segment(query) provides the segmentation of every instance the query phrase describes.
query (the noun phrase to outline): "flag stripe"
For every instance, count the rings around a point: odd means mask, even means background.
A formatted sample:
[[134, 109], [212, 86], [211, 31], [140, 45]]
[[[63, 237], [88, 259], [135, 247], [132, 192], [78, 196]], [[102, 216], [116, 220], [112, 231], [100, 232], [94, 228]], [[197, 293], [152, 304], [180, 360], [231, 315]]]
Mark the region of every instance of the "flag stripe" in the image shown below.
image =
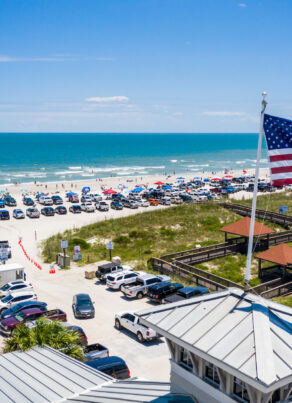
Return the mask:
[[277, 161], [292, 160], [292, 154], [285, 154], [281, 155], [277, 155], [271, 156], [269, 157], [271, 162]]
[[281, 155], [292, 154], [292, 148], [288, 147], [290, 148], [274, 149], [269, 149], [268, 152], [269, 156]]
[[286, 172], [282, 173], [276, 173], [271, 175], [271, 179], [272, 181], [275, 180], [282, 179], [286, 179], [290, 177], [292, 177], [292, 173], [290, 172]]
[[272, 185], [275, 186], [282, 186], [292, 184], [292, 177], [286, 179], [272, 180]]
[[285, 173], [292, 173], [292, 166], [283, 166], [281, 167], [271, 167], [271, 172], [272, 174]]
[[271, 162], [270, 160], [270, 167], [272, 168], [283, 167], [290, 166], [292, 165], [291, 161], [284, 160], [286, 161], [277, 161]]

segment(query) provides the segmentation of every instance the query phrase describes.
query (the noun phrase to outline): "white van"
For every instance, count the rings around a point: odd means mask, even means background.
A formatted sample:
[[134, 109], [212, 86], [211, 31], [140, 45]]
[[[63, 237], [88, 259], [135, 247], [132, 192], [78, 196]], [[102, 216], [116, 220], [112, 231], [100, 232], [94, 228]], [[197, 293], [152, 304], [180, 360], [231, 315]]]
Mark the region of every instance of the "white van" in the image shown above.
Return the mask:
[[21, 265], [17, 263], [12, 263], [10, 264], [6, 264], [0, 265], [0, 287], [7, 283], [18, 280], [23, 280], [24, 278], [24, 267]]

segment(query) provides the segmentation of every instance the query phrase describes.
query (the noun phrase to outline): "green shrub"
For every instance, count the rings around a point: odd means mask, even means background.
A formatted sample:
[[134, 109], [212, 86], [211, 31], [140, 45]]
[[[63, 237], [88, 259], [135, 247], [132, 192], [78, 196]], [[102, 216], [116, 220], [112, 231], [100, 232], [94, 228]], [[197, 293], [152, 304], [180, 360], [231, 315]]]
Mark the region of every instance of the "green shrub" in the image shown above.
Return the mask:
[[79, 238], [74, 238], [69, 241], [69, 248], [72, 249], [75, 247], [73, 246], [80, 246], [81, 250], [85, 250], [89, 249], [91, 245], [83, 239]]

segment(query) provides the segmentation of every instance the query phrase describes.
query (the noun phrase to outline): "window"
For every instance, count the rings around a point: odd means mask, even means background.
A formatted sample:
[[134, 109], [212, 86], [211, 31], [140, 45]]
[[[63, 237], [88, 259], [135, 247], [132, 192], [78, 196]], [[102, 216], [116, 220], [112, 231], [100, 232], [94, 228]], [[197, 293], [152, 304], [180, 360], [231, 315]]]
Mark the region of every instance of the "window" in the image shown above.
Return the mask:
[[189, 371], [192, 371], [193, 369], [193, 367], [192, 362], [190, 358], [190, 354], [188, 351], [181, 347], [180, 350], [180, 355], [178, 364], [183, 367]]
[[249, 396], [247, 390], [245, 383], [239, 379], [235, 377], [234, 376], [233, 385], [233, 395], [237, 401], [238, 400], [240, 402], [250, 402]]
[[135, 318], [133, 315], [129, 314], [128, 316], [128, 320], [132, 322], [134, 322]]
[[214, 386], [219, 388], [220, 382], [218, 374], [218, 373], [214, 365], [213, 364], [206, 361], [205, 364], [205, 372], [204, 379], [206, 380]]

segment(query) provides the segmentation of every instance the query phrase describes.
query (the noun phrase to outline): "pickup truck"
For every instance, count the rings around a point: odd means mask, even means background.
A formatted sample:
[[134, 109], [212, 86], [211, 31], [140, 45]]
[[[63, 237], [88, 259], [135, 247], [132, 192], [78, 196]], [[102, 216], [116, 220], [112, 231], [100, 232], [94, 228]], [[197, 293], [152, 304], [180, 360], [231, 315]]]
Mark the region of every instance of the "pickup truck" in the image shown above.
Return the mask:
[[158, 338], [159, 336], [155, 331], [141, 324], [138, 316], [136, 316], [134, 312], [120, 312], [115, 315], [115, 327], [119, 330], [124, 328], [135, 334], [139, 342], [142, 342], [152, 340]]
[[164, 281], [165, 282], [169, 282], [171, 281], [170, 277], [164, 275], [160, 275], [144, 274], [145, 275], [138, 276], [135, 282], [131, 284], [127, 285], [122, 285], [121, 290], [126, 297], [131, 298], [136, 298], [140, 299], [144, 297], [147, 293], [149, 287], [154, 284]]
[[44, 312], [38, 308], [28, 308], [8, 318], [1, 320], [0, 327], [0, 332], [6, 335], [11, 335], [12, 333], [18, 325], [35, 320], [41, 317], [44, 317], [51, 320], [58, 320], [63, 322], [67, 321], [66, 313], [59, 309], [55, 309]]
[[93, 343], [95, 344], [86, 345], [88, 346], [84, 347], [84, 353], [85, 361], [92, 361], [97, 359], [104, 358], [109, 356], [109, 352], [108, 348], [107, 348], [102, 345], [98, 343]]

